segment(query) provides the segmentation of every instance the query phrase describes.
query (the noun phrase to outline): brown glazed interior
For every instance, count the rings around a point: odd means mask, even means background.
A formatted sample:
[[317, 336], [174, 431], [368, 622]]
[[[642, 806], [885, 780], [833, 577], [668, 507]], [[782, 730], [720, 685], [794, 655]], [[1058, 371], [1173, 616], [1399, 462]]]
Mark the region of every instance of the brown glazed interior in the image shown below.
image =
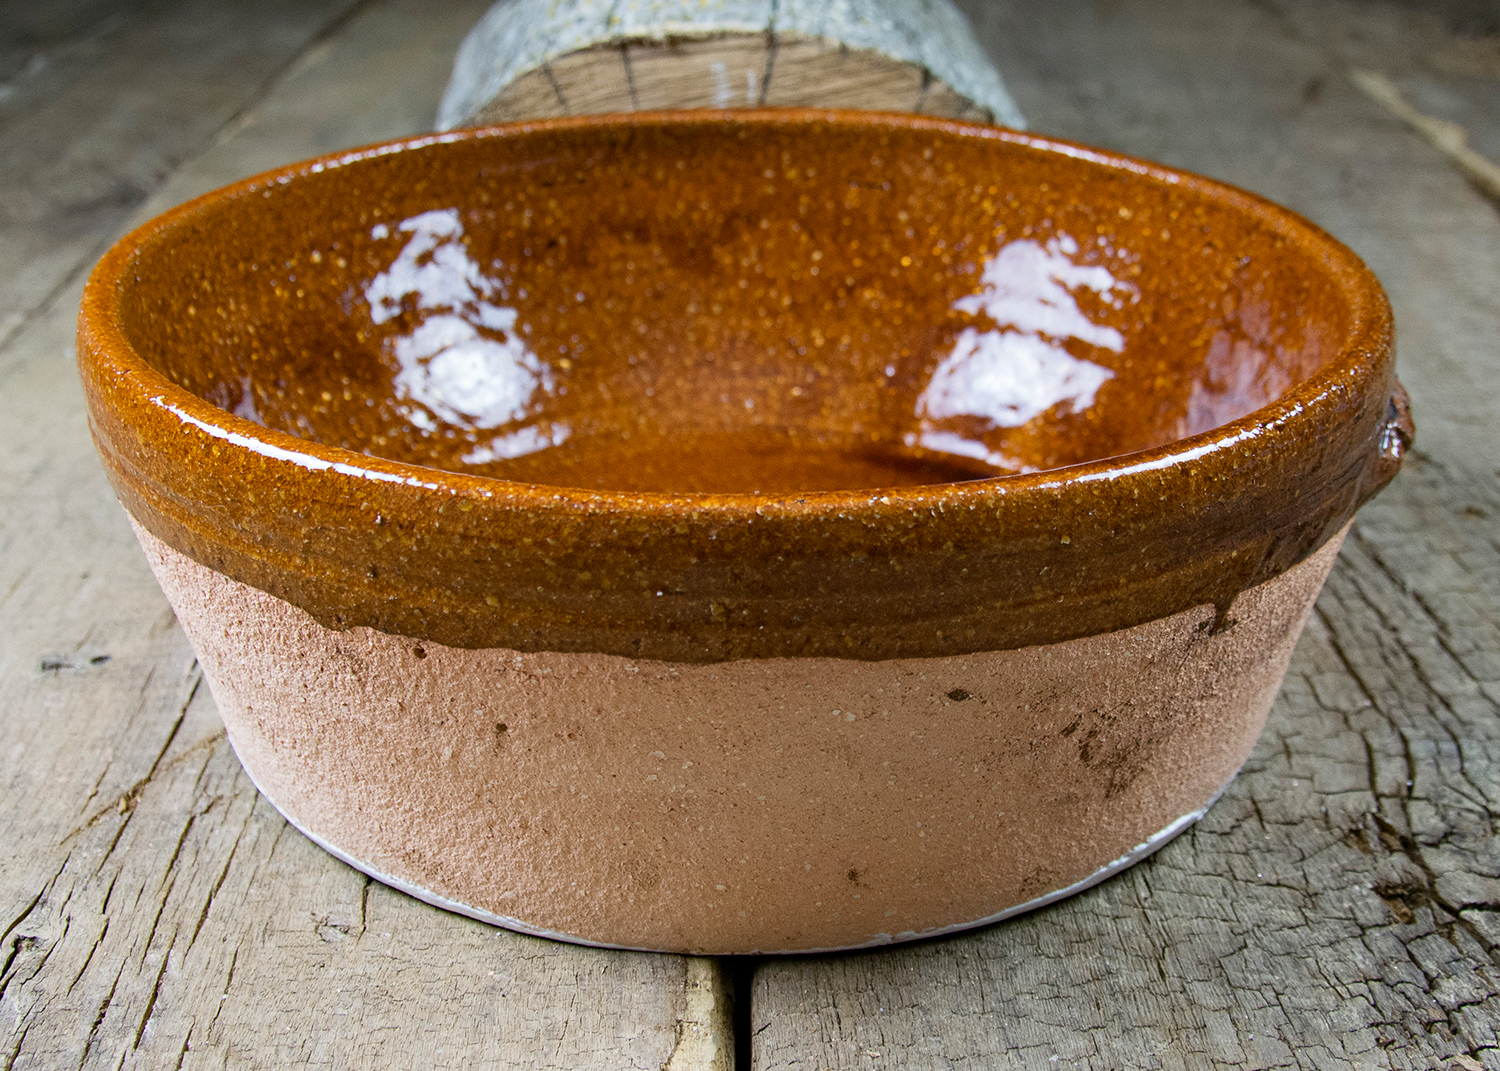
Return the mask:
[[1234, 596], [1305, 559], [1392, 477], [1411, 432], [1394, 382], [1391, 312], [1374, 278], [1350, 251], [1292, 213], [1219, 183], [1111, 154], [1004, 130], [904, 115], [767, 111], [586, 117], [427, 137], [296, 165], [205, 196], [146, 225], [113, 248], [90, 278], [79, 326], [79, 354], [95, 435], [111, 478], [132, 516], [173, 549], [341, 628], [361, 625], [458, 647], [591, 652], [690, 662], [796, 655], [881, 659], [1008, 649], [1120, 629], [1211, 602], [1225, 619]]

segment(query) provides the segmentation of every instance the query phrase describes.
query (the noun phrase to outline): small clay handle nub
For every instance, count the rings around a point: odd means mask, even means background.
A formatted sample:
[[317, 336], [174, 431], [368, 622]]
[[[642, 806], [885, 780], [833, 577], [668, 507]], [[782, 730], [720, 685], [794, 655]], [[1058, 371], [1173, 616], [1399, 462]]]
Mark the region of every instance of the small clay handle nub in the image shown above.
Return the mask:
[[911, 112], [1024, 128], [1025, 122], [962, 13], [948, 0], [610, 0], [501, 0], [473, 27], [460, 48], [438, 116], [439, 130], [572, 115], [699, 108], [809, 107]]
[[1405, 455], [1414, 444], [1415, 430], [1408, 393], [1402, 384], [1396, 379], [1387, 406], [1387, 412], [1378, 438], [1379, 453], [1377, 463], [1379, 482], [1382, 486], [1394, 477]]

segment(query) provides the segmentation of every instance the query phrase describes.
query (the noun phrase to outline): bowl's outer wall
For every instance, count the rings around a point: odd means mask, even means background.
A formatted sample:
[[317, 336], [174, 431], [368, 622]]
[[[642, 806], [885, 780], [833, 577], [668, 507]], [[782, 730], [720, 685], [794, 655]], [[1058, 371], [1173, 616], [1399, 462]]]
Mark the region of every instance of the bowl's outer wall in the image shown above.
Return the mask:
[[[79, 356], [96, 442], [123, 504], [148, 531], [190, 558], [302, 608], [328, 627], [363, 626], [461, 648], [589, 652], [687, 662], [796, 655], [888, 660], [1008, 649], [1119, 630], [1212, 602], [1222, 625], [1237, 594], [1290, 568], [1328, 540], [1394, 473], [1411, 427], [1395, 402], [1391, 313], [1377, 282], [1351, 252], [1290, 212], [1218, 183], [1103, 153], [990, 128], [901, 116], [768, 112], [705, 120], [703, 113], [568, 120], [429, 138], [304, 164], [237, 185], [171, 212], [124, 239], [94, 271], [79, 320]], [[338, 446], [337, 426], [367, 447], [382, 427], [357, 416], [388, 401], [344, 376], [379, 360], [342, 357], [329, 303], [348, 306], [381, 263], [368, 246], [373, 222], [488, 195], [481, 164], [498, 160], [519, 189], [554, 191], [553, 234], [601, 194], [580, 162], [642, 172], [615, 177], [649, 208], [640, 180], [654, 157], [708, 161], [745, 218], [772, 218], [815, 158], [826, 175], [874, 164], [872, 175], [917, 209], [935, 182], [945, 193], [922, 225], [1053, 239], [1062, 221], [1125, 276], [1132, 244], [1152, 254], [1133, 284], [1154, 300], [1123, 304], [1114, 323], [1160, 362], [1146, 378], [1120, 363], [1093, 410], [1021, 430], [1011, 446], [1069, 467], [992, 480], [880, 491], [767, 495], [650, 495], [529, 485], [405, 462], [444, 462], [414, 437], [378, 458]], [[786, 277], [765, 281], [719, 317], [760, 347], [789, 321], [799, 330], [869, 321], [880, 345], [845, 352], [818, 409], [829, 431], [899, 433], [893, 407], [860, 392], [910, 319], [928, 333], [901, 382], [913, 382], [959, 328], [946, 313], [979, 269], [932, 251], [922, 274], [902, 275], [901, 258], [929, 256], [865, 205], [860, 223], [894, 266], [845, 291], [809, 289], [821, 306], [799, 310]], [[1229, 326], [1278, 360], [1279, 398], [1208, 431], [1185, 425], [1184, 381], [1200, 382], [1214, 334]], [[255, 398], [312, 439], [249, 422], [206, 400], [242, 372], [284, 380], [280, 395]], [[607, 337], [637, 320], [573, 311], [556, 329], [594, 332], [600, 362], [627, 358]], [[781, 159], [784, 170], [731, 189], [736, 153]], [[562, 259], [531, 282], [566, 289], [588, 273]], [[349, 244], [309, 274], [304, 260], [330, 232]], [[319, 391], [299, 413], [288, 370]], [[704, 385], [690, 378], [669, 406], [690, 407]], [[795, 422], [799, 409], [786, 398], [758, 408]], [[736, 250], [753, 240], [723, 219], [718, 226]], [[760, 374], [774, 386], [786, 362], [763, 360]], [[584, 190], [572, 203], [555, 189], [563, 176]], [[1019, 199], [982, 184], [1000, 171]], [[631, 409], [598, 405], [601, 427]], [[687, 330], [658, 315], [647, 331]], [[833, 195], [814, 182], [804, 200]]]
[[296, 825], [368, 872], [510, 927], [611, 946], [703, 953], [810, 951], [916, 938], [980, 923], [1136, 859], [1143, 842], [1203, 811], [1250, 754], [1279, 687], [1303, 621], [1339, 549], [1340, 534], [1296, 567], [1244, 593], [1230, 628], [1214, 633], [1209, 606], [1114, 633], [1019, 650], [875, 662], [834, 658], [748, 659], [728, 664], [686, 665], [606, 655], [454, 649], [364, 629], [328, 630], [293, 606], [196, 563], [138, 528], [147, 555], [201, 661], [236, 752], [258, 786]]

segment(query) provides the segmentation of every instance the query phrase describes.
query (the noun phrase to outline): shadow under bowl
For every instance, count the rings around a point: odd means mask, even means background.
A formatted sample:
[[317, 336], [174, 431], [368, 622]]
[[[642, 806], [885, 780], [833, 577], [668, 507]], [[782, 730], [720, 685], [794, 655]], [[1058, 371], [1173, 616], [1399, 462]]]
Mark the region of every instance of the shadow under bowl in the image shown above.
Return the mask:
[[1248, 756], [1353, 511], [1393, 477], [1412, 430], [1393, 368], [1391, 312], [1375, 279], [1350, 251], [1294, 214], [1217, 182], [1100, 151], [989, 127], [870, 113], [765, 111], [588, 117], [418, 138], [298, 164], [207, 195], [146, 224], [105, 255], [85, 291], [77, 347], [94, 435], [106, 468], [201, 662], [244, 768], [290, 822], [356, 867], [435, 903], [517, 929], [602, 945], [720, 954], [846, 948], [948, 932], [1054, 900], [1137, 860], [1198, 817]]

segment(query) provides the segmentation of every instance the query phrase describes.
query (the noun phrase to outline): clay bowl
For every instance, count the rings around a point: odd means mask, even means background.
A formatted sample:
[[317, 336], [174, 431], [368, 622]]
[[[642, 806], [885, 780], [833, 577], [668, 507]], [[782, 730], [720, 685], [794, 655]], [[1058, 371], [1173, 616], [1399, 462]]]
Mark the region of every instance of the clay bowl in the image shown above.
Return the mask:
[[290, 822], [351, 865], [434, 903], [509, 927], [599, 945], [719, 953], [861, 947], [979, 925], [1069, 894], [1142, 857], [1200, 816], [1251, 752], [1308, 611], [1355, 509], [1392, 478], [1411, 428], [1394, 396], [1391, 314], [1376, 281], [1351, 252], [1288, 211], [1212, 181], [1095, 150], [1002, 130], [906, 116], [770, 111], [593, 117], [427, 137], [295, 165], [203, 197], [140, 228], [101, 260], [84, 297], [78, 348], [95, 437], [107, 470], [202, 664], [243, 767]]

